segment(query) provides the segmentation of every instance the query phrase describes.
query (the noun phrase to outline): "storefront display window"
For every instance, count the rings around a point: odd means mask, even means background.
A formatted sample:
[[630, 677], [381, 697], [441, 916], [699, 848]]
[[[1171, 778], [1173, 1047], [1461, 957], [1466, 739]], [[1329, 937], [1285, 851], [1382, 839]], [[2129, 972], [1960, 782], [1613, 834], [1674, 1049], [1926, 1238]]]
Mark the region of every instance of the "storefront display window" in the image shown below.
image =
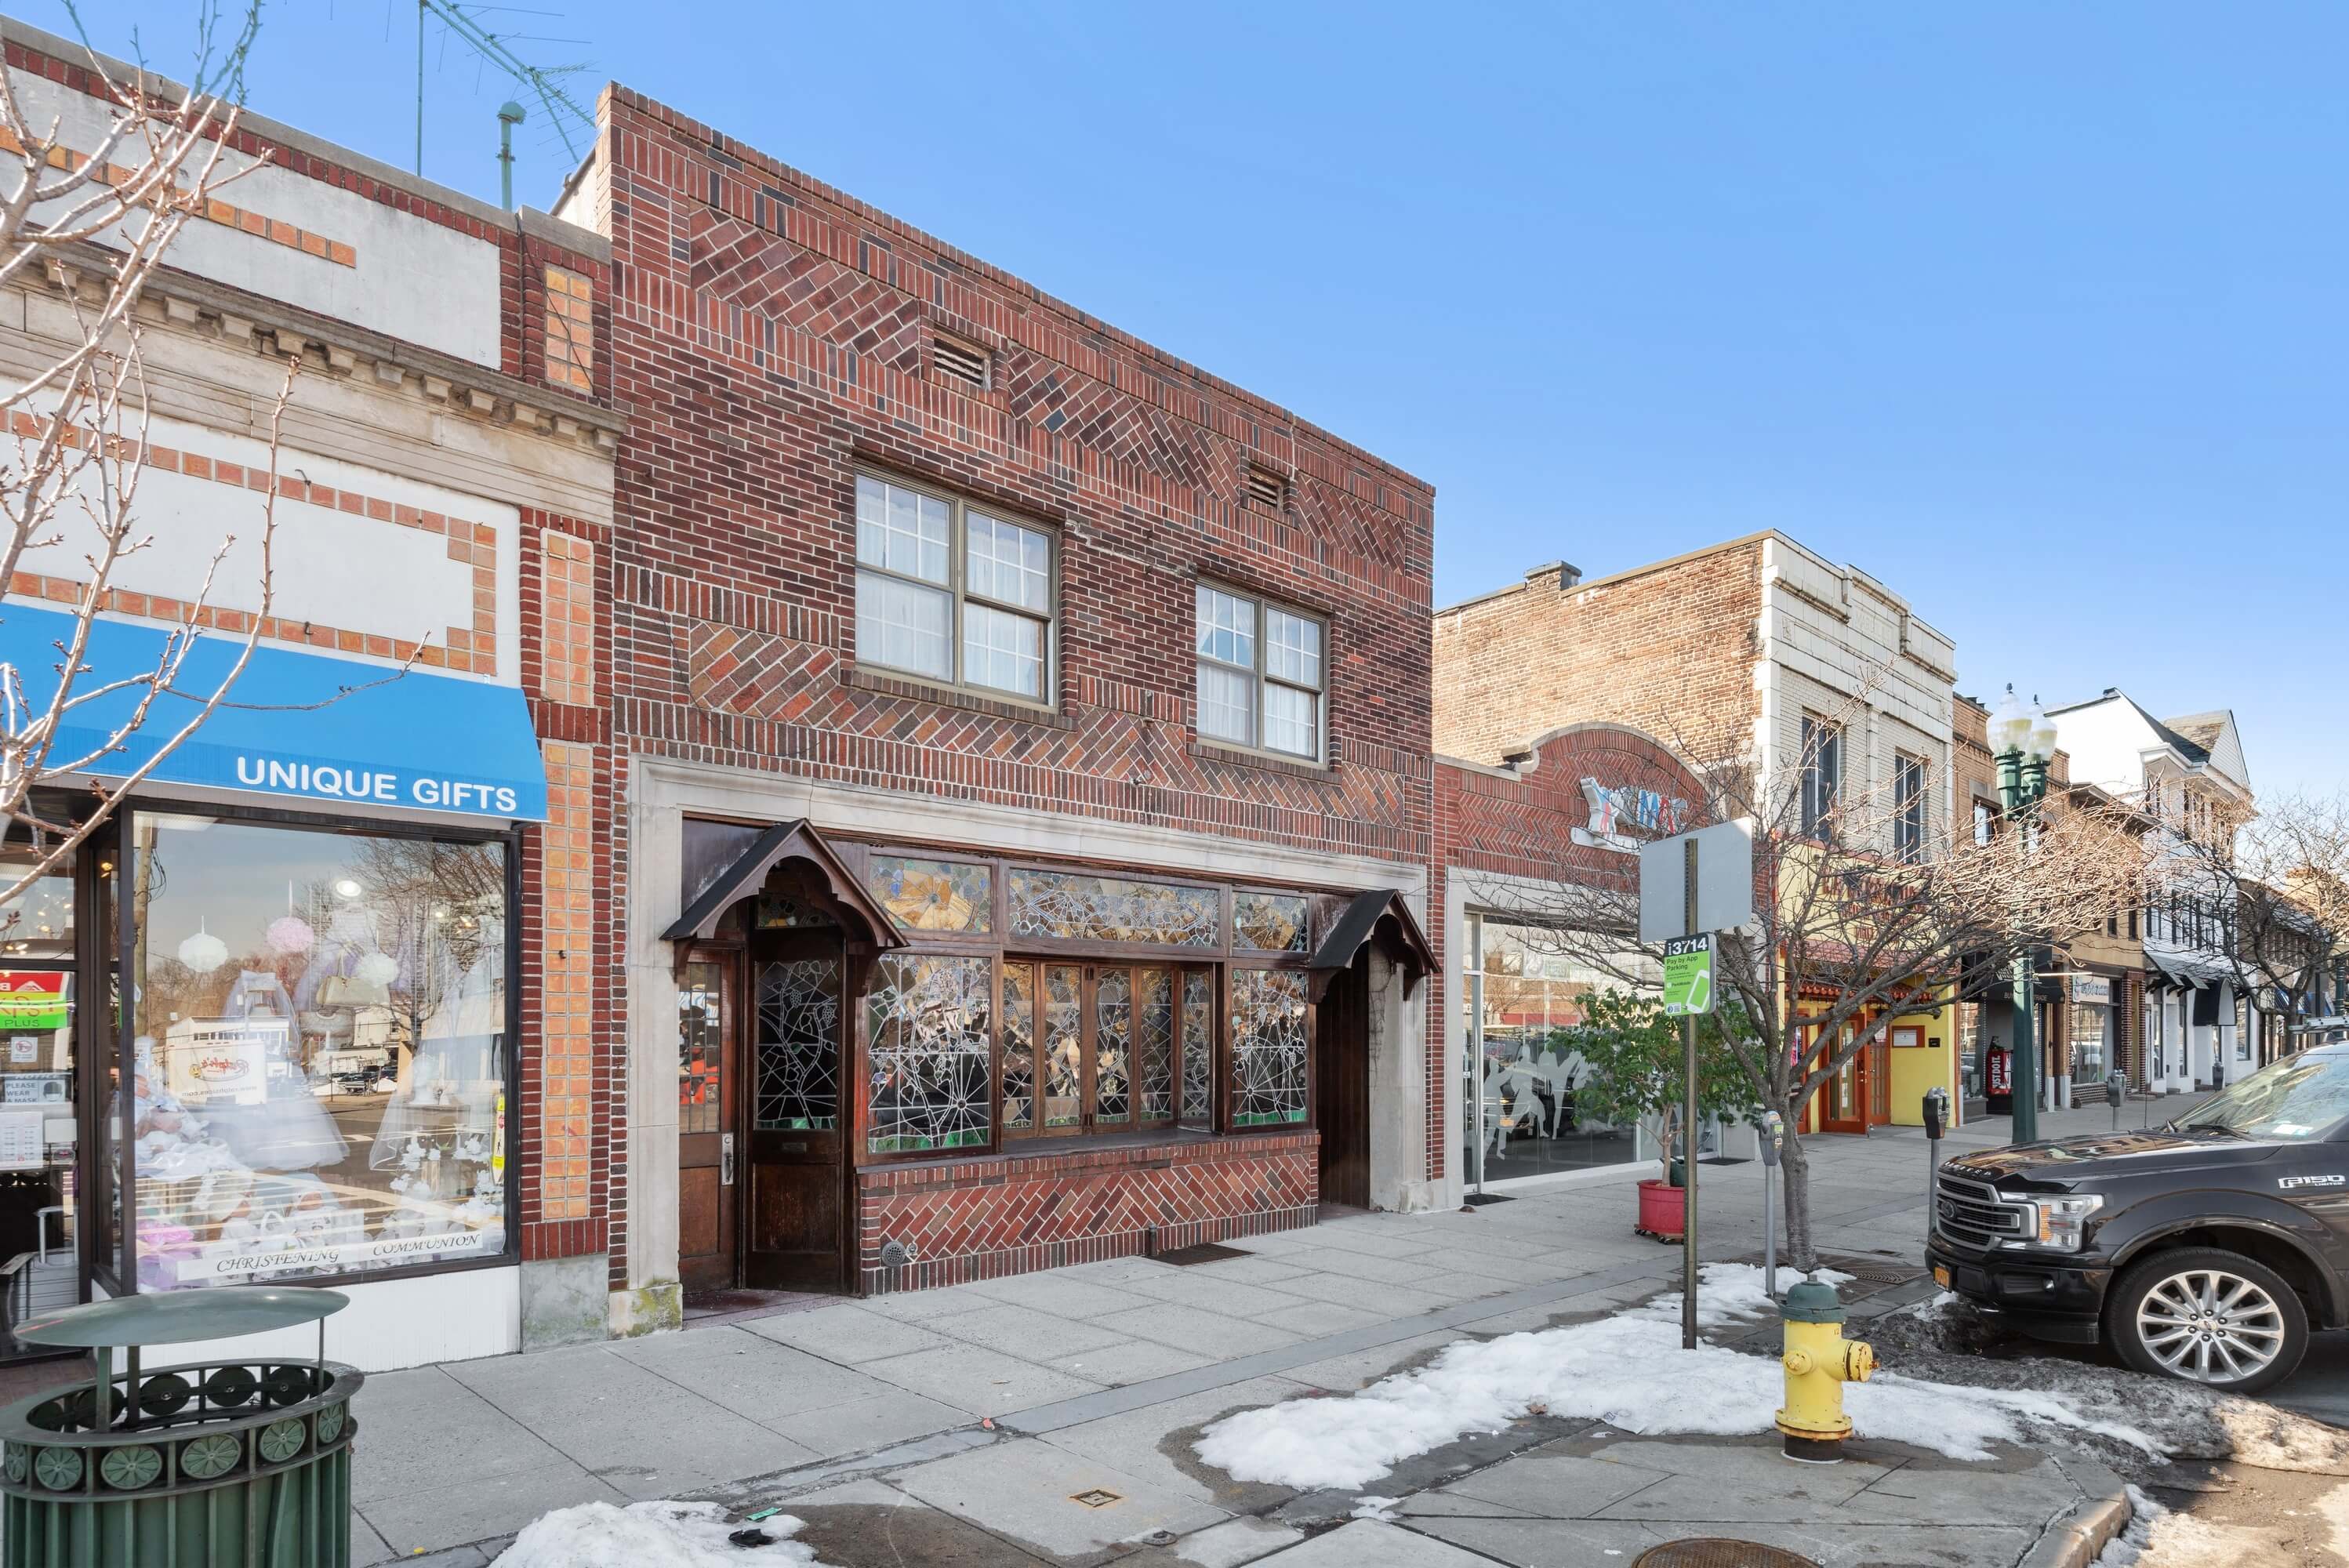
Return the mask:
[[2106, 1073], [2106, 1022], [2109, 1008], [2100, 1005], [2076, 1004], [2072, 1008], [2069, 1043], [2071, 1080], [2076, 1086], [2101, 1085]]
[[1610, 1125], [1580, 1115], [1576, 1097], [1588, 1069], [1564, 1033], [1586, 1020], [1588, 997], [1597, 991], [1659, 988], [1661, 975], [1651, 962], [1628, 952], [1615, 964], [1619, 975], [1561, 953], [1558, 935], [1537, 925], [1485, 914], [1470, 922], [1471, 943], [1464, 954], [1464, 1030], [1472, 1055], [1467, 1103], [1471, 1178], [1495, 1181], [1629, 1162], [1642, 1156], [1638, 1129]]
[[990, 995], [994, 966], [990, 958], [892, 954], [878, 959], [867, 1003], [870, 1069], [870, 1149], [876, 1153], [911, 1152], [985, 1147], [992, 1141]]
[[1231, 974], [1231, 1040], [1234, 1096], [1232, 1123], [1237, 1128], [1301, 1122], [1307, 1120], [1307, 1016], [1305, 976], [1298, 971], [1235, 969]]
[[1986, 1093], [1983, 1054], [1982, 1003], [1966, 1002], [1956, 1005], [1957, 1037], [1962, 1098], [1969, 1102], [1982, 1099]]
[[499, 1257], [506, 1253], [506, 1124], [510, 1088], [507, 980], [507, 861], [505, 845], [279, 827], [206, 816], [137, 814], [125, 888], [131, 905], [133, 1246], [140, 1288], [157, 1290]]

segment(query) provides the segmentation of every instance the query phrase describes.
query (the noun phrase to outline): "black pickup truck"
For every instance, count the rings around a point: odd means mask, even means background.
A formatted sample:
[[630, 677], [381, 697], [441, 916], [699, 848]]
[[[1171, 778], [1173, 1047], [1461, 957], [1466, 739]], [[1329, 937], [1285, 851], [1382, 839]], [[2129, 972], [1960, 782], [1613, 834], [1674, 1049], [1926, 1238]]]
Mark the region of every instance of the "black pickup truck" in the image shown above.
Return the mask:
[[1966, 1155], [1941, 1166], [1927, 1257], [1937, 1281], [2016, 1328], [2046, 1340], [2108, 1346], [2133, 1367], [2248, 1394], [2280, 1381], [2299, 1365], [2312, 1328], [2349, 1327], [2349, 1045], [2313, 1047], [2260, 1070], [2159, 1128], [2037, 1142]]

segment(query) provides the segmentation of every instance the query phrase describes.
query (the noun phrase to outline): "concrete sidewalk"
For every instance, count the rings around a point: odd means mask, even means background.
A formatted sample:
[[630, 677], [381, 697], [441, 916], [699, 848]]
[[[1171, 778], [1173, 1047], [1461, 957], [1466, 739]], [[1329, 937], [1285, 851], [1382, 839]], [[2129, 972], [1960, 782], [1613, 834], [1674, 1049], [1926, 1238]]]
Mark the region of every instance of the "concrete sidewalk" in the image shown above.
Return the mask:
[[[514, 1530], [554, 1507], [711, 1492], [808, 1506], [890, 1509], [895, 1524], [950, 1535], [970, 1522], [1016, 1558], [1085, 1556], [1161, 1529], [1187, 1542], [1204, 1531], [1226, 1533], [1198, 1549], [1240, 1562], [1278, 1499], [1199, 1468], [1179, 1433], [1235, 1409], [1317, 1392], [1350, 1392], [1461, 1337], [1536, 1328], [1671, 1287], [1679, 1252], [1631, 1234], [1632, 1178], [1527, 1191], [1468, 1212], [1361, 1215], [1245, 1242], [1245, 1256], [1187, 1268], [1137, 1258], [727, 1323], [636, 1341], [381, 1375], [362, 1394], [355, 1491], [361, 1563], [453, 1548], [449, 1564], [485, 1562]], [[1812, 1142], [1814, 1222], [1823, 1250], [1914, 1265], [1923, 1240], [1926, 1150], [1916, 1130], [1880, 1130], [1874, 1137]], [[1760, 1167], [1704, 1167], [1700, 1226], [1711, 1256], [1751, 1254], [1760, 1244]], [[1646, 1467], [1745, 1465], [1735, 1444], [1670, 1443], [1646, 1447]], [[2004, 1119], [1959, 1130], [1943, 1155], [2003, 1141]], [[2110, 1125], [2101, 1109], [2043, 1117], [2044, 1135]], [[1880, 1461], [1886, 1471], [1948, 1461], [1901, 1452]], [[1363, 1521], [1436, 1545], [1440, 1531]], [[1099, 1511], [1069, 1501], [1091, 1490], [1118, 1494]], [[2072, 1479], [2042, 1475], [2050, 1508]], [[911, 1522], [916, 1505], [958, 1520]], [[1870, 1484], [1867, 1509], [1898, 1492]], [[1589, 1441], [1586, 1433], [1552, 1432], [1542, 1440]]]

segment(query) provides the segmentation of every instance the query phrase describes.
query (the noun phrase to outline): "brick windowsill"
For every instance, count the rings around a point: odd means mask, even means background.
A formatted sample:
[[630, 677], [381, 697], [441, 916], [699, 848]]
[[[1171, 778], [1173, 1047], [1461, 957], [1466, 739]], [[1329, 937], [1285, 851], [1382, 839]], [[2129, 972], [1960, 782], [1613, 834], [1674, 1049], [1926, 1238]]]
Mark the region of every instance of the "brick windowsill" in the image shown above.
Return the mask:
[[1334, 742], [1331, 748], [1333, 760], [1317, 764], [1288, 759], [1260, 751], [1205, 739], [1195, 739], [1185, 746], [1189, 755], [1202, 759], [1239, 765], [1323, 782], [1334, 780], [1337, 771]]
[[1073, 719], [1058, 710], [1011, 701], [995, 699], [973, 692], [894, 672], [884, 674], [844, 664], [838, 677], [844, 686], [885, 696], [911, 699], [986, 714], [992, 717], [1061, 729], [1073, 729]]

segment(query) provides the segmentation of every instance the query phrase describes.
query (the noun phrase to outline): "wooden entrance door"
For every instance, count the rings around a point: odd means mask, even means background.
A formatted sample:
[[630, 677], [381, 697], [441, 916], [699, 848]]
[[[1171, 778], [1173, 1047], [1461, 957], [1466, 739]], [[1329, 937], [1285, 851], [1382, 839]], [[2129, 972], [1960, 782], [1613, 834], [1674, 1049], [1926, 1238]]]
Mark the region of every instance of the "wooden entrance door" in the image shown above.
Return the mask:
[[1319, 1006], [1316, 1028], [1315, 1119], [1319, 1133], [1319, 1196], [1323, 1202], [1365, 1209], [1370, 1205], [1370, 1098], [1368, 1035], [1368, 965], [1371, 948], [1364, 946], [1349, 968], [1333, 977]]
[[843, 1088], [853, 999], [847, 995], [846, 956], [842, 934], [835, 928], [757, 934], [749, 944], [741, 1036], [745, 1068], [741, 1093], [746, 1191], [741, 1283], [758, 1288], [837, 1291], [847, 1289], [846, 1161]]
[[[1864, 1049], [1845, 1060], [1822, 1087], [1820, 1122], [1824, 1131], [1857, 1134], [1866, 1132], [1867, 1088], [1864, 1063], [1868, 1053]], [[1830, 1056], [1848, 1048], [1856, 1030], [1854, 1025], [1847, 1023], [1839, 1027], [1837, 1039], [1829, 1051]]]
[[1866, 1088], [1865, 1100], [1869, 1126], [1888, 1125], [1891, 1122], [1890, 1085], [1891, 1078], [1889, 1030], [1880, 1030], [1862, 1053]]
[[738, 1228], [735, 1135], [739, 1093], [737, 952], [698, 948], [681, 969], [678, 992], [678, 1239], [680, 1280], [688, 1292], [724, 1290], [736, 1284]]

